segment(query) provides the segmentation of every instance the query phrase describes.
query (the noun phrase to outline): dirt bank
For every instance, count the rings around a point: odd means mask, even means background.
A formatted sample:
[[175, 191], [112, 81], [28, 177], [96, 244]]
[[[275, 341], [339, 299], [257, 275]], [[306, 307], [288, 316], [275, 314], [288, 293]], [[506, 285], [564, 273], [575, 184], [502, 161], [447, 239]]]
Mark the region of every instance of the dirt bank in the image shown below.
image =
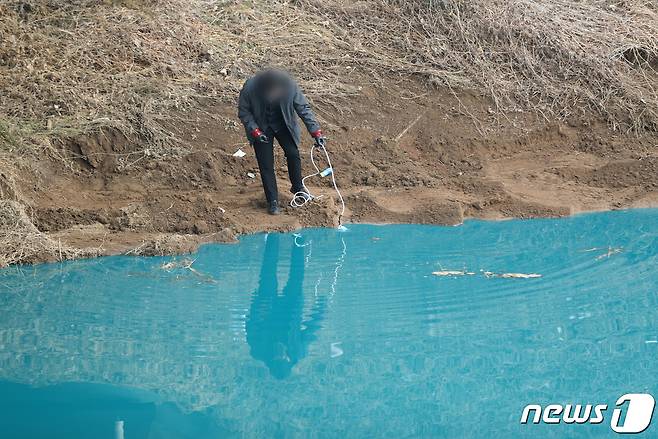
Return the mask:
[[[580, 119], [567, 122], [547, 122], [536, 115], [508, 114], [504, 125], [496, 124], [491, 117], [487, 99], [465, 93], [459, 96], [415, 84], [384, 91], [363, 83], [361, 97], [353, 99], [343, 116], [322, 116], [338, 181], [347, 201], [346, 222], [459, 224], [466, 218], [524, 218], [568, 215], [579, 211], [658, 206], [658, 142], [654, 135], [637, 136], [617, 133], [595, 120]], [[200, 243], [235, 240], [236, 235], [266, 230], [292, 230], [302, 227], [335, 225], [337, 208], [327, 180], [314, 180], [311, 189], [329, 196], [300, 209], [285, 208], [283, 216], [267, 216], [255, 158], [238, 123], [233, 106], [225, 104], [195, 108], [185, 114], [187, 122], [171, 128], [192, 147], [182, 158], [129, 160], [139, 141], [107, 129], [93, 135], [76, 136], [58, 144], [57, 153], [63, 159], [23, 160], [11, 180], [4, 176], [5, 191], [21, 201], [37, 229], [60, 246], [81, 250], [81, 254], [167, 254], [193, 251]], [[279, 151], [277, 158], [281, 200], [286, 206], [290, 199], [284, 159]], [[57, 259], [58, 254], [36, 254], [32, 261]], [[303, 151], [305, 171], [310, 171], [307, 144]], [[232, 155], [239, 147], [248, 154], [242, 159]]]
[[[266, 64], [290, 69], [309, 96], [327, 134], [338, 181], [348, 203], [345, 221], [456, 224], [468, 217], [491, 218], [563, 216], [578, 211], [657, 206], [658, 123], [656, 10], [644, 2], [604, 3], [597, 1], [467, 1], [328, 0], [268, 1], [135, 0], [11, 1], [0, 3], [0, 145], [0, 266], [108, 254], [160, 254], [190, 252], [203, 242], [232, 241], [239, 233], [336, 225], [336, 205], [326, 180], [311, 181], [313, 191], [328, 195], [301, 209], [286, 208], [281, 217], [266, 216], [255, 158], [235, 114], [235, 99], [244, 80]], [[286, 206], [290, 197], [282, 153], [277, 155], [282, 203]], [[308, 138], [303, 149], [305, 171], [310, 171]], [[248, 154], [242, 158], [232, 156], [239, 147]]]

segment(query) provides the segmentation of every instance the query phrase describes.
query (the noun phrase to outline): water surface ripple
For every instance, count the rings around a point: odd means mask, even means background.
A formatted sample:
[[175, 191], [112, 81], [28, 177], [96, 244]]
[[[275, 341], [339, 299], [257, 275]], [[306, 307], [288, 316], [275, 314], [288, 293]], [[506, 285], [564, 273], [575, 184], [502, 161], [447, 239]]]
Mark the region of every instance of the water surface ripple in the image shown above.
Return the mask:
[[[598, 437], [610, 435], [609, 425], [519, 425], [521, 410], [528, 403], [607, 403], [612, 407], [616, 398], [624, 393], [657, 392], [658, 316], [658, 210], [652, 209], [582, 215], [564, 219], [492, 222], [470, 221], [459, 227], [351, 225], [346, 233], [327, 229], [307, 229], [295, 234], [260, 234], [243, 237], [238, 245], [208, 245], [192, 256], [147, 258], [117, 257], [0, 270], [0, 426], [4, 437], [115, 438], [118, 421], [122, 421], [126, 438], [205, 437], [439, 438], [498, 437]], [[513, 279], [496, 277], [504, 273], [540, 274], [541, 278]], [[436, 276], [431, 273], [448, 270], [469, 272], [462, 276]], [[658, 427], [651, 426], [644, 436], [657, 437]]]

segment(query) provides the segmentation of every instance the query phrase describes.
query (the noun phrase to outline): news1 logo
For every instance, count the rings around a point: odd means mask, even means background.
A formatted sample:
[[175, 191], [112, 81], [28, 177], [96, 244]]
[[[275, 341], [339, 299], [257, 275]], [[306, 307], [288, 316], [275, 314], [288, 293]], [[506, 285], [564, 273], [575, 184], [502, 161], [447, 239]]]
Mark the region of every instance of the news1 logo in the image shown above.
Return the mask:
[[[562, 422], [566, 424], [599, 424], [605, 421], [608, 408], [607, 404], [589, 404], [583, 405], [579, 404], [573, 405], [550, 404], [543, 407], [537, 404], [529, 404], [523, 410], [521, 418], [521, 424], [533, 423], [558, 424]], [[655, 400], [651, 394], [625, 394], [618, 398], [613, 409], [610, 421], [610, 427], [614, 432], [622, 434], [636, 434], [645, 431], [651, 423], [655, 405]]]

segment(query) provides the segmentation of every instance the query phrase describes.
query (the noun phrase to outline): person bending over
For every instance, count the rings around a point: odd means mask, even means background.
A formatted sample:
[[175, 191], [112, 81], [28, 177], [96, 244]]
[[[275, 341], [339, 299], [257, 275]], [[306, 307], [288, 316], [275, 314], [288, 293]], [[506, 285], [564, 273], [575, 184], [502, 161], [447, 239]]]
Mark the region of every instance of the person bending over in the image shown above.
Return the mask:
[[267, 69], [248, 79], [241, 89], [238, 102], [238, 115], [244, 126], [247, 136], [255, 151], [269, 213], [275, 215], [280, 213], [278, 201], [278, 192], [274, 167], [273, 141], [275, 137], [283, 150], [286, 157], [292, 193], [302, 192], [309, 197], [302, 185], [301, 162], [299, 151], [301, 132], [295, 117], [295, 113], [301, 118], [310, 134], [315, 140], [316, 146], [324, 146], [326, 141], [319, 124], [306, 98], [298, 85], [286, 72], [276, 69]]

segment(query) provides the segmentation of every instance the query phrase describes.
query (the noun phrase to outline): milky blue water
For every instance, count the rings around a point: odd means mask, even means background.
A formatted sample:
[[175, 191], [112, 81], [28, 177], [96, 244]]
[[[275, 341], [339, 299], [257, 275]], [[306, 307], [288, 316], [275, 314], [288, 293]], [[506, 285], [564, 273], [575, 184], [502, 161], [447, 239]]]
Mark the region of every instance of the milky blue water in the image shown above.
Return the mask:
[[[348, 232], [317, 228], [293, 234], [260, 234], [243, 237], [236, 245], [207, 245], [190, 257], [115, 257], [0, 270], [0, 436], [4, 438], [221, 438], [225, 437], [420, 438], [606, 437], [612, 434], [608, 418], [600, 425], [521, 425], [519, 421], [525, 404], [613, 404], [621, 394], [650, 392], [658, 397], [658, 209], [589, 214], [563, 219], [493, 222], [469, 221], [458, 227], [407, 225], [351, 225]], [[501, 278], [502, 273], [541, 274], [539, 278]], [[435, 276], [433, 271], [471, 271], [464, 276]], [[642, 435], [657, 438], [658, 428], [654, 424]]]

